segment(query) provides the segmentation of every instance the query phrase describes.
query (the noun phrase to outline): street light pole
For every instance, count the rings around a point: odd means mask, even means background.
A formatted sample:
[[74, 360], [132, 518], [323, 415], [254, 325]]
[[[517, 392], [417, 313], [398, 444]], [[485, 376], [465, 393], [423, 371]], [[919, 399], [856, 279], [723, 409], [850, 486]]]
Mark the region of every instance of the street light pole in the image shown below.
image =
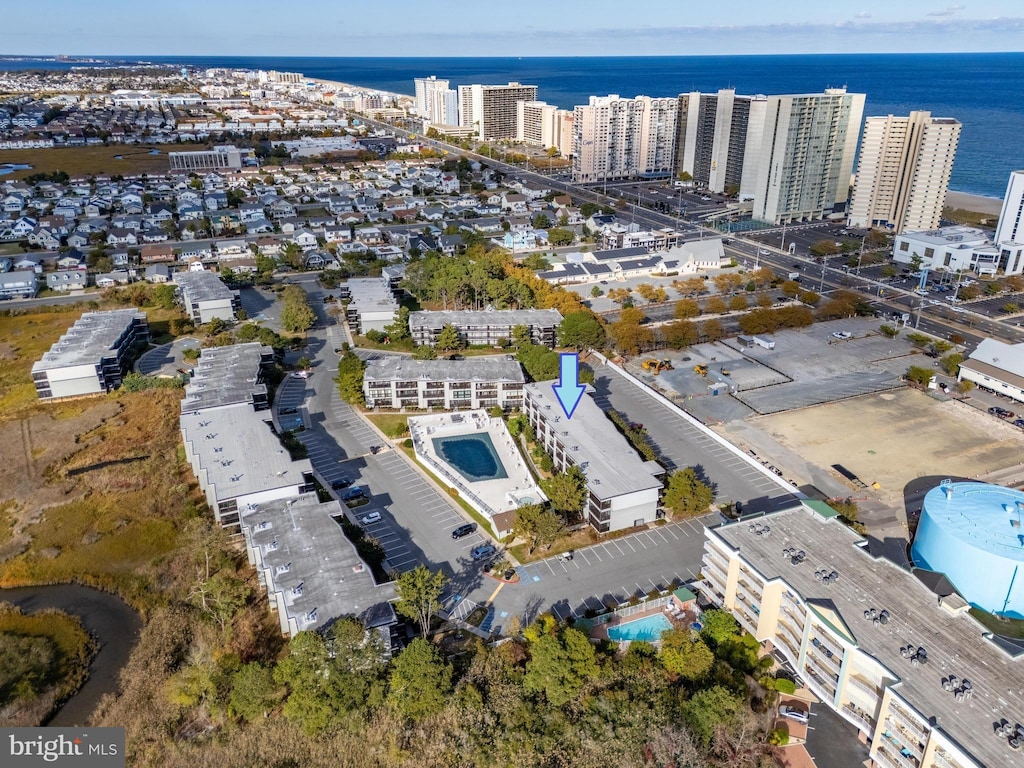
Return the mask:
[[821, 279], [819, 286], [819, 293], [823, 292], [824, 279], [827, 266], [827, 256], [823, 254], [822, 258], [822, 262]]

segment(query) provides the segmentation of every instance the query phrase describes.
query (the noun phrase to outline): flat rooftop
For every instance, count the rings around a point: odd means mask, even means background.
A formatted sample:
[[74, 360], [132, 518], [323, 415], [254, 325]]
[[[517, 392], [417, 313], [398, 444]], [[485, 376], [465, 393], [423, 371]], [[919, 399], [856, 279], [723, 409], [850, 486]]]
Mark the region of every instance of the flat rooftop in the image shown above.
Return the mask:
[[[272, 588], [284, 594], [289, 617], [295, 618], [300, 629], [314, 629], [346, 614], [360, 615], [380, 603], [395, 599], [393, 584], [376, 585], [370, 570], [360, 558], [340, 526], [332, 517], [343, 515], [343, 509], [337, 500], [320, 504], [314, 492], [296, 497], [259, 504], [255, 510], [240, 509], [240, 522], [254, 548], [259, 548], [263, 568], [269, 569]], [[316, 620], [305, 624], [303, 617], [316, 609]], [[300, 594], [292, 591], [298, 586]], [[279, 567], [288, 569], [279, 573]]]
[[397, 380], [438, 381], [507, 382], [523, 383], [525, 379], [519, 362], [502, 358], [480, 357], [459, 360], [417, 360], [405, 357], [389, 356], [368, 361], [364, 375], [366, 381], [393, 381]]
[[176, 272], [173, 277], [174, 283], [180, 287], [183, 292], [187, 293], [189, 302], [200, 302], [230, 300], [234, 297], [235, 292], [228, 288], [214, 273], [205, 270], [200, 272], [192, 272], [188, 271]]
[[420, 311], [410, 313], [410, 328], [425, 328], [440, 330], [444, 325], [451, 324], [458, 327], [473, 326], [509, 326], [522, 325], [557, 326], [562, 320], [562, 316], [556, 309], [537, 309], [503, 310], [486, 309], [480, 310]]
[[32, 372], [43, 371], [88, 364], [96, 364], [112, 350], [126, 330], [136, 319], [146, 321], [145, 313], [135, 308], [84, 313], [32, 367]]
[[273, 359], [273, 349], [254, 342], [222, 347], [213, 347], [203, 349], [194, 369], [194, 375], [185, 388], [185, 395], [181, 402], [181, 411], [196, 411], [241, 403], [252, 403], [255, 396], [267, 396], [266, 385], [258, 381], [262, 360]]
[[[897, 680], [892, 687], [924, 718], [936, 717], [939, 728], [982, 764], [989, 766], [1009, 765], [1012, 757], [1005, 740], [992, 737], [993, 723], [1003, 718], [1017, 722], [1024, 721], [1024, 661], [1014, 661], [982, 636], [985, 630], [967, 614], [952, 616], [938, 606], [938, 598], [913, 575], [884, 559], [876, 559], [858, 545], [863, 539], [836, 519], [829, 519], [800, 506], [759, 517], [757, 521], [771, 527], [771, 536], [760, 536], [750, 529], [750, 519], [714, 527], [709, 531], [737, 550], [767, 580], [782, 578], [807, 600], [832, 602], [854, 635], [859, 648], [885, 666]], [[950, 674], [972, 681], [974, 695], [961, 703], [940, 687], [941, 678]], [[916, 668], [900, 655], [900, 648], [909, 644], [926, 647], [929, 663]], [[877, 627], [862, 618], [865, 610], [872, 607], [889, 611], [889, 623]], [[795, 567], [782, 551], [792, 546], [807, 552], [806, 562]], [[823, 568], [839, 572], [839, 579], [827, 585], [815, 580], [815, 571]]]
[[663, 486], [663, 481], [652, 473], [657, 466], [642, 459], [588, 393], [582, 397], [571, 419], [567, 419], [552, 389], [555, 380], [525, 385], [524, 392], [538, 405], [574, 464], [580, 467], [586, 475], [589, 488], [598, 498], [605, 499], [629, 493]]
[[925, 231], [907, 232], [897, 236], [922, 242], [931, 243], [942, 246], [953, 244], [962, 244], [962, 248], [989, 242], [988, 234], [982, 230], [967, 226], [957, 225]]
[[304, 473], [312, 473], [312, 465], [308, 459], [293, 461], [271, 429], [269, 412], [257, 412], [245, 403], [202, 411], [181, 413], [180, 424], [184, 440], [192, 443], [194, 453], [199, 456], [201, 466], [207, 470], [208, 483], [216, 487], [218, 498], [222, 500], [245, 496], [267, 490], [302, 484]]

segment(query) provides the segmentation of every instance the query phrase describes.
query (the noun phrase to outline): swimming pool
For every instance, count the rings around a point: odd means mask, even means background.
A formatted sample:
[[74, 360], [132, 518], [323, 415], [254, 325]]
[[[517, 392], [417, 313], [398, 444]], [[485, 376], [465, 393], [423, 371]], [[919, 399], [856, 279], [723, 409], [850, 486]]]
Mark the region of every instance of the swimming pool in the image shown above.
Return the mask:
[[468, 480], [472, 482], [508, 478], [507, 473], [494, 447], [489, 434], [475, 435], [456, 435], [431, 439], [434, 451]]
[[671, 622], [663, 614], [659, 613], [612, 627], [608, 628], [608, 636], [610, 640], [619, 641], [632, 641], [636, 640], [653, 641], [659, 640], [663, 632], [672, 628]]

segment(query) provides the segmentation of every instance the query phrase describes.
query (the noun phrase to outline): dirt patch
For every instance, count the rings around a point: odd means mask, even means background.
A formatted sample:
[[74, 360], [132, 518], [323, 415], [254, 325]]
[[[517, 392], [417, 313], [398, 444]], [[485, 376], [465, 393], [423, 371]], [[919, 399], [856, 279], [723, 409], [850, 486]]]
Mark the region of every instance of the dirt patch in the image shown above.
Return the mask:
[[806, 460], [821, 467], [841, 464], [869, 484], [879, 482], [883, 495], [898, 503], [905, 485], [919, 476], [942, 475], [973, 477], [1019, 464], [1024, 438], [1018, 430], [962, 403], [952, 401], [940, 402], [919, 391], [903, 390], [898, 392], [875, 395], [752, 419], [754, 423]]
[[6, 505], [11, 525], [6, 538], [0, 530], [0, 562], [23, 551], [28, 544], [25, 528], [36, 522], [43, 511], [55, 505], [66, 503], [82, 495], [86, 490], [84, 486], [53, 476], [52, 469], [90, 444], [87, 435], [123, 410], [117, 400], [97, 399], [88, 402], [80, 401], [81, 411], [67, 418], [57, 418], [61, 411], [43, 412], [22, 420], [0, 424], [0, 505]]

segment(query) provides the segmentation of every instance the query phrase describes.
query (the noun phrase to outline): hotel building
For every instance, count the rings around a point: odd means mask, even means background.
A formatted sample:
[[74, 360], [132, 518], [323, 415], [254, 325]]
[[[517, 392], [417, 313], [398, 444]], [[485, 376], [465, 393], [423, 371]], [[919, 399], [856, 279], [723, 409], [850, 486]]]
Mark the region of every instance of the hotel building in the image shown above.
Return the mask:
[[515, 139], [517, 132], [517, 101], [535, 102], [537, 95], [537, 86], [511, 82], [507, 85], [481, 85], [477, 84], [458, 87], [459, 108], [459, 126], [474, 127], [477, 135], [480, 139], [487, 141], [498, 139]]
[[639, 96], [631, 99], [611, 95], [603, 97], [591, 96], [588, 105], [575, 107], [573, 126], [573, 181], [578, 183], [631, 178], [662, 178], [672, 176], [678, 104], [676, 99]]

